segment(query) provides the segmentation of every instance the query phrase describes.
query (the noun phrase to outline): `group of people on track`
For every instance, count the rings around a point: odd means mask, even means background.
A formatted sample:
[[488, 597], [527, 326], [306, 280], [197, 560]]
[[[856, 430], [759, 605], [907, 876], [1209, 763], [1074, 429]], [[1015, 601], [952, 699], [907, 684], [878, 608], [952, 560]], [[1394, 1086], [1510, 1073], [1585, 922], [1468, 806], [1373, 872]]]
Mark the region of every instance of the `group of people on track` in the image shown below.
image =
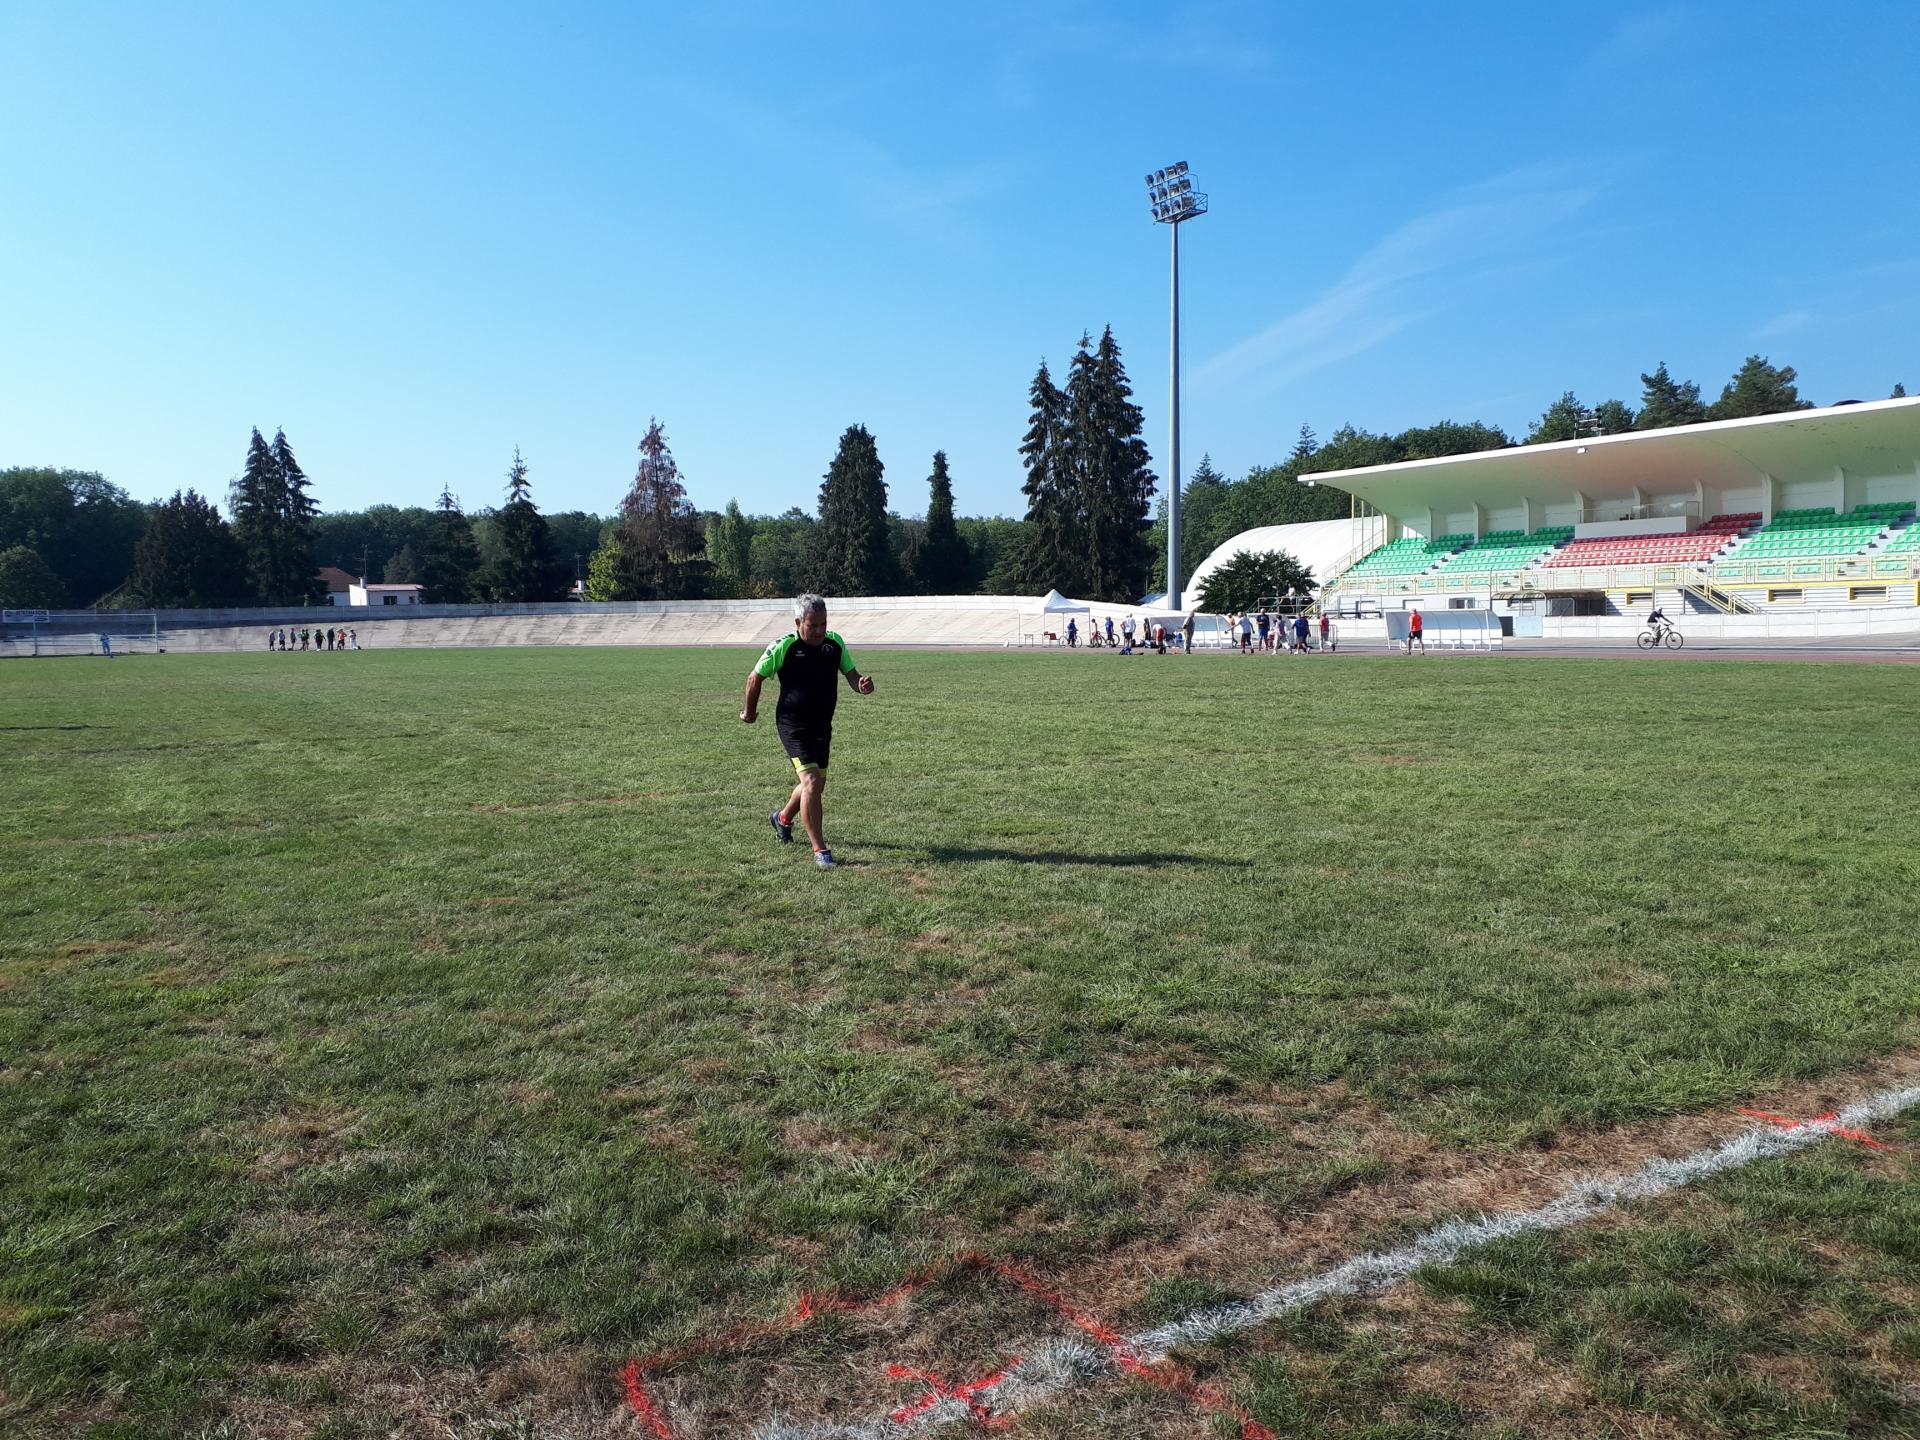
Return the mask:
[[1332, 653], [1338, 646], [1338, 627], [1332, 617], [1324, 613], [1317, 618], [1317, 625], [1304, 614], [1276, 615], [1262, 610], [1251, 614], [1230, 614], [1227, 618], [1229, 643], [1244, 654], [1311, 653], [1315, 648], [1313, 637], [1317, 628], [1319, 653]]
[[[1170, 631], [1164, 621], [1142, 618], [1137, 622], [1132, 615], [1122, 616], [1117, 628], [1112, 615], [1105, 617], [1104, 623], [1089, 618], [1085, 639], [1090, 648], [1113, 648], [1126, 655], [1148, 651], [1164, 655], [1170, 646], [1192, 652], [1195, 617], [1189, 612], [1178, 629]], [[1078, 648], [1081, 636], [1077, 620], [1069, 618], [1063, 637], [1068, 648]]]
[[361, 650], [355, 627], [300, 627], [297, 631], [291, 628], [277, 628], [267, 633], [267, 648], [271, 651], [341, 650]]

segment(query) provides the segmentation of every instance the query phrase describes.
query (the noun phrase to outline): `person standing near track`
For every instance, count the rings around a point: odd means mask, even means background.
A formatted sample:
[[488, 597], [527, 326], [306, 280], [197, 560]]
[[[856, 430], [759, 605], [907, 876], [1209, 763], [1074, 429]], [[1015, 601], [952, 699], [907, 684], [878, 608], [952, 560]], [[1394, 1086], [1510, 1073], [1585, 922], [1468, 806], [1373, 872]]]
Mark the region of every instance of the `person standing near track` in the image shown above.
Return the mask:
[[1410, 610], [1407, 643], [1407, 655], [1412, 656], [1416, 643], [1419, 647], [1419, 651], [1423, 658], [1426, 653], [1423, 631], [1423, 620], [1419, 610], [1416, 606]]
[[828, 764], [838, 679], [843, 673], [857, 694], [874, 694], [874, 680], [858, 671], [841, 636], [827, 629], [827, 601], [817, 594], [803, 594], [794, 603], [795, 630], [769, 645], [747, 679], [740, 721], [755, 724], [762, 685], [767, 678], [779, 677], [780, 692], [776, 708], [776, 728], [798, 780], [786, 803], [768, 817], [781, 844], [792, 843], [792, 825], [798, 817], [813, 848], [816, 866], [835, 869], [836, 862], [823, 834], [823, 792]]

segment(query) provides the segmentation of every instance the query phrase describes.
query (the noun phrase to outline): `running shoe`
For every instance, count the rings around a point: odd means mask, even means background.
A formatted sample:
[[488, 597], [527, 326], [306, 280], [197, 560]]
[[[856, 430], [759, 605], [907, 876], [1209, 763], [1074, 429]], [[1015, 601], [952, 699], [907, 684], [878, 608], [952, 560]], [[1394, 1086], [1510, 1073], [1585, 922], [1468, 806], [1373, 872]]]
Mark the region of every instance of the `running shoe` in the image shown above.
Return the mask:
[[814, 853], [814, 863], [819, 868], [825, 869], [838, 867], [831, 850], [819, 850]]
[[777, 810], [767, 817], [767, 822], [773, 826], [773, 838], [777, 840], [783, 845], [791, 845], [793, 841], [793, 826], [780, 823], [780, 812]]

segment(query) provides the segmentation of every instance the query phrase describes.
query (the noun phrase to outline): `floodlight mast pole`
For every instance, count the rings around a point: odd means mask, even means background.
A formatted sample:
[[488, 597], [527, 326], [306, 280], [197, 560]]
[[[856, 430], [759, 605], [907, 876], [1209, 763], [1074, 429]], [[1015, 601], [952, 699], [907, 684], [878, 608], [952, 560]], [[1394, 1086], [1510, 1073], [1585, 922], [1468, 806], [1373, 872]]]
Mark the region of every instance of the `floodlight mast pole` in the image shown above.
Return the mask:
[[1166, 606], [1174, 611], [1182, 610], [1179, 511], [1182, 482], [1180, 454], [1179, 235], [1179, 224], [1208, 211], [1208, 196], [1194, 190], [1186, 161], [1150, 173], [1146, 178], [1154, 220], [1171, 228], [1170, 403], [1170, 420]]
[[1180, 420], [1179, 225], [1177, 221], [1169, 226], [1171, 236], [1170, 392], [1170, 428], [1169, 457], [1171, 476], [1168, 502], [1166, 608], [1176, 612], [1182, 609], [1180, 552], [1180, 505], [1181, 497]]

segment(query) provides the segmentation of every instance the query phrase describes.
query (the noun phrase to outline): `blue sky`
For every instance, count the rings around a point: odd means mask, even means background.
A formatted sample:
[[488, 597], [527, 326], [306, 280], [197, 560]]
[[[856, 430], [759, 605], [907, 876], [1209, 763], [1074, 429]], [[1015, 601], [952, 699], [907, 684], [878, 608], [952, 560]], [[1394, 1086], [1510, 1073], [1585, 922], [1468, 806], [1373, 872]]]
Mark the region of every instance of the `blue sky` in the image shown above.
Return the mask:
[[1113, 324], [1165, 467], [1168, 233], [1147, 216], [1143, 172], [1185, 158], [1214, 210], [1183, 230], [1184, 452], [1234, 475], [1284, 456], [1301, 424], [1392, 430], [1448, 419], [1497, 422], [1518, 435], [1560, 391], [1637, 400], [1640, 373], [1662, 360], [1711, 396], [1750, 352], [1793, 366], [1817, 403], [1920, 387], [1920, 150], [1914, 145], [1920, 5], [1697, 4], [1672, 7], [988, 4], [965, 6], [623, 5], [11, 4], [0, 6], [0, 462], [98, 469], [142, 499], [190, 485], [222, 498], [253, 426], [285, 426], [327, 509], [430, 502], [446, 483], [470, 506], [496, 503], [517, 444], [545, 509], [614, 509], [649, 416], [661, 417], [697, 505], [811, 509], [840, 431], [858, 421], [876, 433], [896, 509], [923, 511], [931, 451], [948, 450], [961, 512], [1021, 514], [1017, 449], [1035, 363], [1065, 364], [1082, 330]]

